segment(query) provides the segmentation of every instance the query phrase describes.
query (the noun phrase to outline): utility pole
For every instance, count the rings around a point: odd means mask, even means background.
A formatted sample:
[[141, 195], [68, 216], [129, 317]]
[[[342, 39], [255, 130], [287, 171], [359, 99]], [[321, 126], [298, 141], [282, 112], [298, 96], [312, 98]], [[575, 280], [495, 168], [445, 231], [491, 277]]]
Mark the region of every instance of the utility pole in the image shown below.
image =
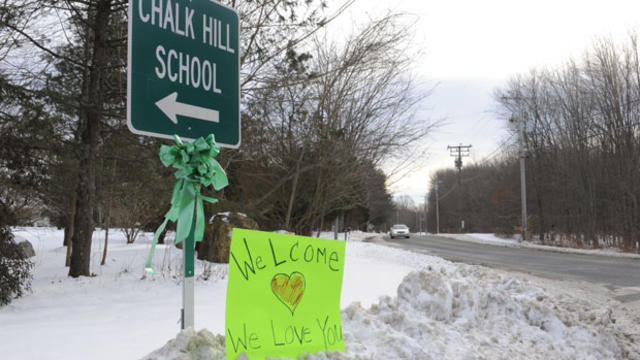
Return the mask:
[[462, 161], [462, 157], [468, 157], [470, 154], [470, 149], [473, 145], [465, 145], [459, 144], [461, 145], [451, 146], [447, 146], [447, 150], [451, 151], [450, 152], [450, 156], [456, 157], [455, 162], [455, 166], [460, 172], [463, 165]]
[[526, 240], [527, 234], [527, 220], [526, 197], [526, 187], [525, 164], [525, 160], [526, 154], [524, 142], [524, 121], [523, 117], [517, 120], [513, 115], [508, 121], [513, 124], [517, 121], [519, 129], [519, 145], [520, 167], [521, 196], [521, 209], [522, 213], [521, 228], [522, 233], [521, 234], [522, 240]]
[[462, 161], [462, 157], [468, 157], [470, 154], [470, 149], [473, 145], [463, 145], [461, 144], [456, 146], [447, 146], [447, 148], [450, 152], [450, 156], [455, 157], [455, 166], [458, 170], [458, 215], [460, 218], [460, 232], [464, 232], [464, 221], [462, 218], [462, 192], [461, 173], [461, 169], [463, 165]]
[[424, 219], [425, 225], [425, 233], [428, 233], [428, 194], [425, 194], [424, 211], [424, 215], [425, 221]]
[[435, 184], [435, 196], [436, 216], [436, 234], [439, 234], [439, 209], [438, 190], [438, 179], [436, 175]]

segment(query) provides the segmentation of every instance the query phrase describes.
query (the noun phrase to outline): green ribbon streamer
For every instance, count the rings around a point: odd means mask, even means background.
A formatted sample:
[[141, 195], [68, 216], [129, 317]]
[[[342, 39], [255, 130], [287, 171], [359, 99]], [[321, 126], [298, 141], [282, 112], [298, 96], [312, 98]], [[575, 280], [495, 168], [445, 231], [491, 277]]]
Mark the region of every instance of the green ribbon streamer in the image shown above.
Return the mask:
[[185, 240], [189, 234], [195, 217], [195, 228], [194, 237], [196, 241], [202, 241], [205, 226], [203, 200], [213, 204], [219, 201], [214, 198], [207, 197], [201, 194], [201, 186], [207, 187], [212, 185], [215, 190], [219, 190], [228, 185], [228, 178], [220, 165], [214, 158], [220, 153], [220, 148], [215, 142], [214, 134], [211, 134], [205, 138], [199, 138], [192, 142], [183, 143], [178, 136], [174, 135], [176, 145], [172, 146], [162, 145], [159, 153], [160, 159], [165, 167], [171, 166], [179, 170], [174, 174], [178, 180], [173, 190], [170, 210], [165, 214], [163, 222], [156, 231], [146, 263], [145, 270], [151, 274], [155, 274], [152, 268], [152, 261], [158, 239], [169, 221], [177, 222], [177, 226], [175, 243], [177, 244]]

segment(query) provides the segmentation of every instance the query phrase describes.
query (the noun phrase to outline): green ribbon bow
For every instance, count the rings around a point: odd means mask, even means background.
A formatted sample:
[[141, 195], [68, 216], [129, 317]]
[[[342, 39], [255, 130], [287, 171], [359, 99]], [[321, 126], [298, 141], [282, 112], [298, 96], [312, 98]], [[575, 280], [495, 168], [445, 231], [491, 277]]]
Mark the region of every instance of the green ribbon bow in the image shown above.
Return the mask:
[[155, 273], [151, 266], [156, 244], [160, 235], [164, 230], [168, 221], [177, 222], [176, 238], [175, 243], [179, 243], [186, 239], [190, 232], [193, 224], [194, 214], [196, 219], [195, 224], [194, 237], [196, 241], [202, 241], [205, 227], [203, 201], [211, 203], [217, 203], [217, 199], [201, 195], [201, 186], [206, 187], [212, 185], [215, 190], [219, 190], [228, 185], [228, 179], [220, 164], [213, 158], [219, 154], [220, 148], [215, 142], [214, 134], [212, 134], [205, 138], [199, 138], [193, 142], [183, 143], [178, 136], [174, 135], [176, 145], [172, 146], [162, 145], [159, 155], [164, 167], [172, 166], [178, 170], [175, 174], [178, 181], [174, 187], [170, 209], [165, 215], [165, 220], [156, 230], [145, 268], [151, 274]]

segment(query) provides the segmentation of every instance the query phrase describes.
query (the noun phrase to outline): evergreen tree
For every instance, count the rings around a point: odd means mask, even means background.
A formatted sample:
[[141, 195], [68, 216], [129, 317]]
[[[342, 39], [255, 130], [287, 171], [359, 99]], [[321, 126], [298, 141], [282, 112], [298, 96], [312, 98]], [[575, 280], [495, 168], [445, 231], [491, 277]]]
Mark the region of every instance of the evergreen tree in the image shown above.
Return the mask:
[[0, 224], [0, 306], [8, 304], [14, 299], [22, 296], [29, 290], [32, 277], [31, 272], [33, 264], [29, 259], [25, 257], [20, 248], [14, 241], [14, 237], [8, 226]]

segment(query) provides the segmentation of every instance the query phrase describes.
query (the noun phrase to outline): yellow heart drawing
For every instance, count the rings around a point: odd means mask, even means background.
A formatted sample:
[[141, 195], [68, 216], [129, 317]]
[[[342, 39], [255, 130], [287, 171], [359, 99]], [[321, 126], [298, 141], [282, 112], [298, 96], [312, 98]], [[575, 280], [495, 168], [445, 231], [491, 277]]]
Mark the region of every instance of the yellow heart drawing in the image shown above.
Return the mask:
[[274, 276], [271, 281], [271, 288], [274, 294], [290, 311], [293, 315], [295, 310], [299, 303], [304, 293], [306, 285], [304, 275], [298, 272], [293, 272], [289, 275], [280, 273]]

